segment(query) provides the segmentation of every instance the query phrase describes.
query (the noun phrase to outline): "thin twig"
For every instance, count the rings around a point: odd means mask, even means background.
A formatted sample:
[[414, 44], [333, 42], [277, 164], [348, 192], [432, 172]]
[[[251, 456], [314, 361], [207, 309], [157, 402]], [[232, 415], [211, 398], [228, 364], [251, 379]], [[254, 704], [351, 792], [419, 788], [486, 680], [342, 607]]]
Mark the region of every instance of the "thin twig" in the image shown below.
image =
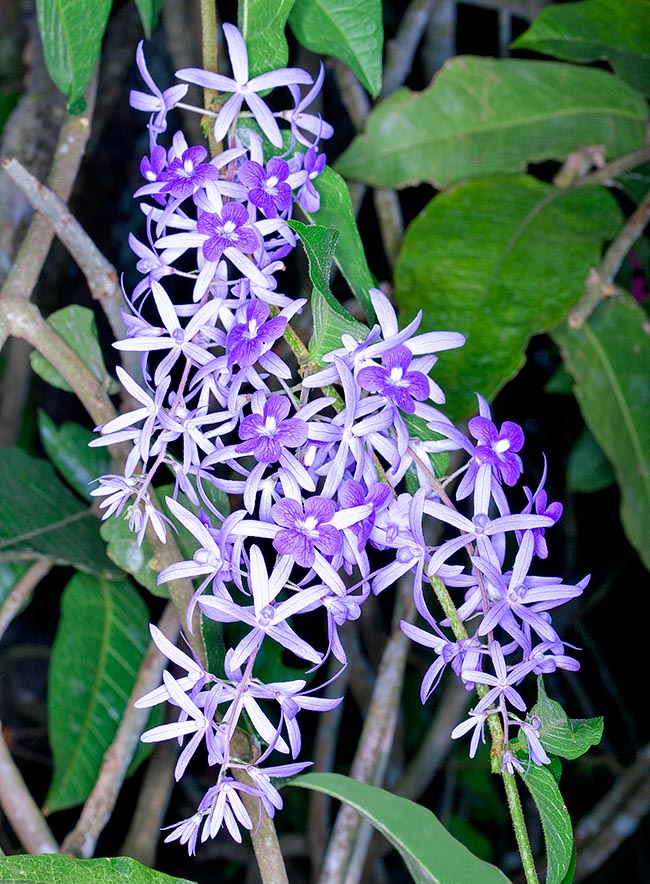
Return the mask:
[[35, 305], [20, 297], [9, 297], [2, 295], [0, 299], [0, 348], [3, 342], [3, 334], [10, 334], [23, 338], [40, 352], [57, 370], [73, 389], [96, 425], [101, 425], [112, 419], [116, 413], [105, 388], [94, 376], [79, 357], [45, 320]]
[[382, 86], [380, 98], [385, 98], [404, 83], [413, 66], [413, 60], [419, 44], [427, 27], [437, 0], [411, 0], [408, 7], [401, 20], [394, 38], [386, 42], [386, 52]]
[[[64, 840], [63, 847], [64, 851], [80, 857], [87, 858], [93, 855], [97, 841], [112, 812], [127, 771], [150, 712], [149, 708], [137, 708], [133, 705], [135, 700], [154, 689], [160, 684], [162, 673], [168, 662], [152, 642], [140, 668], [124, 715], [111, 746], [106, 753], [95, 785], [83, 808], [77, 824]], [[179, 629], [178, 615], [175, 608], [170, 602], [165, 609], [157, 626], [170, 641], [175, 642]]]
[[60, 853], [60, 848], [12, 758], [2, 733], [2, 727], [0, 722], [0, 804], [21, 844], [26, 852], [35, 854], [52, 853]]
[[34, 208], [45, 217], [61, 241], [66, 247], [86, 278], [92, 297], [100, 303], [106, 315], [116, 340], [126, 337], [126, 331], [120, 312], [123, 300], [116, 270], [102, 254], [93, 241], [70, 212], [65, 203], [51, 190], [42, 184], [15, 159], [4, 160], [2, 166], [16, 184], [22, 189]]
[[0, 640], [13, 620], [28, 600], [36, 586], [49, 572], [54, 563], [48, 558], [43, 558], [31, 565], [26, 572], [17, 582], [12, 590], [6, 597], [0, 609]]
[[617, 236], [607, 249], [600, 266], [589, 273], [583, 294], [568, 316], [567, 321], [571, 328], [579, 329], [590, 316], [600, 301], [616, 292], [613, 281], [622, 263], [642, 234], [650, 219], [650, 191], [648, 191]]

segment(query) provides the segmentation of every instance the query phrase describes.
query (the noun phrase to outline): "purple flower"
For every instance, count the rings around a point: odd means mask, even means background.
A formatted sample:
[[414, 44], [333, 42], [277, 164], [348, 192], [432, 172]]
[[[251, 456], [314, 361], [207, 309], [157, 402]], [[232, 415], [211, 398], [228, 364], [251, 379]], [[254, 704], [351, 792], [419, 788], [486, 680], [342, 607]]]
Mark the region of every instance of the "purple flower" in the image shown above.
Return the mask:
[[513, 724], [519, 724], [528, 744], [529, 755], [532, 762], [539, 765], [551, 764], [551, 760], [547, 754], [541, 742], [539, 733], [541, 726], [541, 720], [538, 715], [534, 714], [530, 716], [528, 721], [514, 721]]
[[491, 420], [479, 415], [469, 420], [468, 427], [471, 433], [478, 442], [474, 452], [475, 459], [480, 463], [485, 463], [491, 466], [495, 474], [499, 473], [506, 484], [511, 486], [515, 484], [523, 470], [521, 458], [515, 453], [522, 448], [524, 441], [524, 433], [519, 425], [510, 421], [505, 421], [499, 430]]
[[360, 386], [370, 391], [379, 393], [395, 403], [401, 410], [411, 414], [415, 411], [414, 399], [423, 400], [429, 397], [429, 383], [426, 375], [419, 371], [408, 371], [413, 357], [410, 350], [405, 345], [399, 345], [383, 353], [382, 360], [382, 366], [369, 366], [361, 369], [356, 377]]
[[237, 669], [255, 655], [266, 636], [278, 642], [302, 659], [318, 664], [323, 656], [297, 635], [285, 621], [290, 617], [310, 607], [324, 593], [320, 586], [301, 590], [278, 604], [275, 599], [287, 584], [294, 563], [289, 556], [282, 556], [277, 562], [269, 576], [260, 548], [254, 545], [251, 549], [249, 578], [250, 590], [254, 602], [253, 606], [239, 606], [223, 595], [199, 598], [198, 603], [202, 611], [208, 618], [221, 622], [240, 622], [252, 628], [237, 645], [230, 660], [230, 668]]
[[244, 40], [238, 29], [233, 24], [223, 24], [223, 31], [226, 38], [234, 79], [222, 75], [194, 68], [178, 70], [177, 74], [179, 78], [212, 90], [233, 93], [220, 110], [215, 124], [214, 133], [216, 141], [222, 141], [245, 102], [264, 132], [274, 146], [282, 148], [282, 135], [273, 114], [262, 100], [256, 93], [278, 86], [296, 84], [311, 84], [314, 80], [306, 71], [295, 68], [284, 68], [265, 73], [249, 80], [248, 54]]
[[213, 164], [201, 162], [207, 155], [206, 149], [201, 146], [187, 148], [180, 157], [175, 158], [170, 162], [165, 171], [159, 175], [159, 180], [165, 182], [160, 192], [168, 193], [177, 198], [184, 199], [192, 195], [195, 191], [204, 186], [206, 181], [219, 178], [219, 171]]
[[[298, 86], [292, 85], [288, 86], [295, 104], [291, 111], [284, 111], [280, 115], [290, 122], [292, 135], [297, 141], [309, 148], [321, 139], [330, 139], [334, 133], [333, 127], [318, 116], [304, 112], [320, 93], [326, 72], [322, 61], [319, 68], [319, 73], [310, 90], [302, 98]], [[305, 130], [315, 137], [312, 142], [300, 130]]]
[[330, 523], [335, 513], [335, 507], [331, 500], [318, 496], [314, 496], [305, 500], [304, 509], [300, 502], [289, 498], [280, 501], [271, 508], [274, 522], [281, 527], [273, 541], [274, 547], [279, 553], [289, 555], [302, 567], [311, 567], [314, 563], [316, 549], [326, 556], [334, 556], [342, 547], [342, 537], [340, 531]]
[[307, 438], [307, 423], [299, 418], [286, 418], [292, 405], [285, 396], [275, 395], [266, 400], [262, 414], [251, 414], [242, 421], [238, 432], [243, 442], [237, 446], [237, 452], [252, 453], [258, 462], [267, 464], [276, 462], [280, 459], [284, 447], [296, 448], [304, 444]]
[[479, 740], [485, 744], [485, 737], [484, 730], [487, 717], [489, 713], [485, 711], [481, 712], [472, 709], [469, 713], [469, 717], [454, 728], [451, 733], [451, 738], [456, 739], [473, 729], [473, 732], [470, 747], [469, 757], [473, 759], [478, 748]]
[[152, 95], [136, 90], [130, 90], [130, 103], [133, 108], [149, 112], [152, 114], [149, 125], [152, 132], [161, 133], [167, 129], [166, 117], [167, 111], [176, 105], [184, 97], [188, 90], [188, 86], [176, 85], [163, 92], [158, 88], [148, 70], [144, 56], [143, 47], [143, 41], [140, 41], [136, 51], [136, 63], [142, 77], [150, 91]]
[[311, 146], [304, 155], [303, 167], [307, 175], [306, 179], [300, 188], [296, 196], [296, 201], [306, 213], [314, 213], [318, 211], [320, 207], [320, 195], [313, 184], [313, 180], [321, 174], [326, 164], [326, 155], [319, 152], [317, 147]]
[[[560, 502], [553, 502], [549, 504], [547, 494], [543, 487], [545, 483], [547, 472], [547, 467], [546, 460], [544, 457], [544, 466], [543, 473], [534, 495], [529, 488], [524, 487], [524, 492], [528, 499], [528, 504], [523, 512], [532, 512], [533, 506], [534, 505], [536, 513], [548, 516], [555, 524], [562, 517], [563, 507]], [[548, 549], [545, 534], [545, 528], [532, 529], [535, 542], [534, 554], [543, 559], [548, 557]]]
[[501, 646], [498, 641], [493, 641], [490, 650], [490, 657], [495, 671], [495, 675], [479, 670], [470, 670], [465, 673], [467, 677], [480, 684], [485, 684], [491, 687], [475, 707], [475, 713], [486, 711], [494, 704], [503, 699], [521, 711], [526, 711], [526, 704], [520, 694], [516, 691], [514, 686], [519, 684], [526, 674], [531, 671], [534, 665], [533, 661], [524, 661], [512, 667], [508, 671]]
[[363, 550], [374, 527], [376, 512], [384, 507], [387, 503], [392, 491], [388, 485], [382, 482], [374, 484], [366, 494], [364, 486], [360, 482], [353, 480], [345, 480], [340, 487], [338, 496], [342, 507], [360, 506], [364, 504], [369, 504], [373, 507], [371, 513], [363, 520], [351, 526], [350, 530], [358, 537], [358, 550]]
[[239, 170], [239, 180], [248, 188], [248, 197], [253, 204], [262, 210], [266, 218], [273, 218], [290, 207], [292, 200], [292, 191], [290, 186], [286, 181], [290, 171], [288, 163], [281, 159], [274, 157], [268, 161], [266, 168], [254, 161], [245, 161]]
[[209, 236], [203, 244], [203, 254], [208, 261], [217, 262], [225, 250], [232, 247], [243, 253], [253, 253], [259, 244], [259, 239], [253, 228], [249, 226], [249, 218], [247, 210], [240, 203], [230, 202], [224, 205], [221, 214], [205, 213], [197, 220], [197, 233]]
[[263, 354], [270, 350], [274, 343], [285, 331], [287, 324], [287, 318], [279, 316], [268, 320], [270, 313], [270, 306], [263, 301], [255, 300], [247, 303], [238, 314], [239, 322], [233, 325], [228, 333], [226, 340], [227, 361], [229, 366], [236, 364], [242, 367], [254, 365]]

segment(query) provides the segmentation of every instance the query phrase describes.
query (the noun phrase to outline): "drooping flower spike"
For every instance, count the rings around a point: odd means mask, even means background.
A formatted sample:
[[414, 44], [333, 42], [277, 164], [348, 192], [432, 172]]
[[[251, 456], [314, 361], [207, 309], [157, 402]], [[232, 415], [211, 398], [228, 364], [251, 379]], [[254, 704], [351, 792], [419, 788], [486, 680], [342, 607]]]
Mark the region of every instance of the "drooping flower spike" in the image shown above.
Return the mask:
[[[186, 84], [162, 90], [152, 80], [140, 44], [135, 61], [151, 94], [133, 91], [131, 105], [149, 113], [150, 148], [140, 165], [144, 183], [135, 193], [147, 222], [144, 241], [128, 237], [141, 275], [124, 312], [127, 335], [115, 348], [140, 354], [141, 377], [118, 368], [117, 377], [137, 406], [106, 424], [93, 445], [130, 444], [124, 475], [103, 476], [94, 492], [106, 517], [127, 518], [140, 543], [150, 525], [163, 543], [170, 525], [192, 538], [193, 551], [161, 570], [157, 582], [195, 581], [184, 624], [190, 634], [196, 614], [222, 624], [226, 648], [222, 671], [212, 672], [152, 628], [153, 641], [184, 675], [164, 674], [162, 685], [139, 700], [139, 707], [170, 703], [177, 718], [144, 733], [145, 742], [176, 739], [182, 746], [175, 772], [178, 780], [199, 751], [214, 770], [214, 781], [190, 817], [175, 824], [165, 840], [178, 840], [191, 851], [224, 827], [235, 840], [258, 824], [241, 799], [245, 792], [271, 817], [283, 804], [273, 779], [302, 771], [301, 711], [325, 712], [336, 707], [341, 698], [323, 698], [302, 679], [264, 684], [257, 659], [262, 648], [290, 654], [311, 671], [321, 671], [325, 661], [348, 662], [339, 630], [360, 616], [368, 595], [387, 591], [400, 579], [409, 580], [423, 625], [402, 623], [404, 633], [434, 656], [422, 680], [421, 697], [425, 703], [447, 671], [483, 696], [451, 733], [453, 739], [470, 734], [470, 756], [475, 754], [492, 716], [500, 716], [506, 738], [500, 764], [508, 772], [522, 763], [510, 748], [509, 733], [519, 728], [533, 764], [550, 763], [535, 717], [528, 714], [524, 678], [579, 666], [551, 622], [551, 610], [583, 593], [587, 579], [572, 585], [535, 573], [536, 562], [548, 555], [546, 535], [561, 516], [561, 506], [546, 499], [546, 469], [535, 492], [525, 487], [523, 510], [510, 504], [522, 475], [523, 430], [512, 422], [495, 425], [488, 402], [478, 396], [479, 413], [462, 433], [441, 411], [446, 396], [431, 374], [441, 353], [465, 343], [458, 332], [420, 332], [421, 313], [401, 329], [392, 303], [379, 288], [369, 290], [376, 321], [354, 335], [347, 333], [307, 369], [286, 343], [306, 302], [284, 290], [281, 273], [298, 240], [289, 223], [296, 202], [312, 214], [320, 211], [319, 177], [327, 163], [320, 142], [333, 134], [332, 127], [309, 109], [323, 85], [323, 66], [314, 85], [308, 72], [289, 67], [250, 78], [245, 42], [233, 24], [224, 27], [233, 77], [192, 68], [178, 71], [179, 78], [229, 95], [216, 114], [215, 137], [228, 148], [211, 158], [203, 145], [188, 144], [183, 132], [167, 133], [167, 113], [186, 96]], [[231, 742], [243, 714], [256, 731], [259, 754], [248, 764], [232, 755]], [[466, 464], [443, 483], [429, 456], [447, 450], [466, 455]], [[436, 582], [454, 598], [456, 619], [431, 614]], [[175, 488], [162, 513], [149, 492], [172, 474]], [[291, 106], [273, 113], [259, 93], [278, 86]], [[282, 156], [266, 156], [257, 125], [276, 149], [289, 145]], [[414, 418], [431, 430], [424, 441], [413, 434]], [[295, 760], [288, 764], [266, 764], [275, 752]], [[321, 642], [312, 626], [321, 616]], [[246, 786], [232, 774], [247, 773]]]

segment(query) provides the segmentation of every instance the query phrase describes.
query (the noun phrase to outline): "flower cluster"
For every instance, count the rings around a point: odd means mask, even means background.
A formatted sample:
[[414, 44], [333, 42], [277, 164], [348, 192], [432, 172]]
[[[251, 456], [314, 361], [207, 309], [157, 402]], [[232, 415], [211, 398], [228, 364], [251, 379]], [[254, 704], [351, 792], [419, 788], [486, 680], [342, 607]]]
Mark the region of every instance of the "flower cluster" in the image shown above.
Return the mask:
[[[187, 86], [159, 90], [150, 75], [140, 46], [136, 62], [150, 93], [132, 92], [131, 105], [149, 113], [150, 150], [140, 163], [144, 182], [136, 193], [146, 220], [147, 242], [129, 238], [142, 278], [128, 299], [127, 338], [114, 346], [141, 354], [140, 379], [119, 368], [118, 377], [137, 407], [105, 424], [93, 445], [130, 445], [123, 475], [103, 476], [94, 492], [108, 516], [124, 514], [141, 540], [149, 525], [163, 542], [170, 526], [149, 492], [161, 470], [174, 476], [174, 494], [166, 500], [168, 511], [197, 541], [193, 558], [172, 564], [159, 574], [160, 584], [186, 578], [198, 581], [187, 615], [188, 631], [196, 613], [227, 626], [224, 672], [211, 673], [197, 657], [172, 645], [154, 626], [151, 635], [162, 652], [186, 675], [164, 674], [164, 684], [138, 702], [141, 707], [167, 702], [178, 709], [178, 721], [147, 731], [144, 741], [178, 738], [183, 746], [175, 769], [178, 780], [200, 745], [215, 768], [215, 781], [191, 817], [174, 826], [166, 840], [178, 839], [191, 850], [225, 826], [235, 840], [257, 824], [246, 795], [271, 816], [283, 803], [272, 779], [303, 770], [298, 712], [332, 710], [340, 700], [317, 697], [305, 679], [265, 683], [256, 664], [262, 643], [275, 643], [316, 671], [329, 658], [347, 664], [339, 630], [358, 617], [364, 600], [409, 576], [418, 610], [431, 631], [404, 622], [403, 631], [437, 655], [421, 686], [424, 702], [449, 664], [468, 688], [479, 687], [480, 700], [452, 737], [473, 729], [472, 755], [489, 715], [501, 715], [505, 731], [504, 765], [519, 764], [508, 748], [508, 728], [517, 723], [527, 738], [532, 762], [548, 762], [518, 686], [527, 674], [577, 667], [552, 626], [548, 610], [579, 594], [584, 586], [529, 574], [534, 558], [546, 557], [545, 530], [557, 522], [562, 508], [545, 500], [544, 478], [535, 492], [527, 490], [523, 512], [511, 513], [505, 491], [520, 479], [523, 433], [514, 423], [496, 428], [484, 399], [466, 437], [439, 412], [444, 393], [429, 375], [439, 352], [463, 345], [463, 336], [452, 332], [418, 333], [421, 315], [401, 330], [390, 300], [377, 288], [369, 292], [377, 322], [357, 338], [344, 333], [339, 346], [302, 376], [293, 354], [280, 340], [306, 303], [283, 292], [277, 278], [297, 240], [289, 224], [295, 204], [316, 213], [320, 200], [314, 182], [326, 164], [320, 142], [333, 134], [329, 124], [307, 110], [322, 86], [323, 69], [314, 84], [306, 71], [288, 68], [249, 79], [246, 46], [235, 26], [224, 25], [233, 78], [194, 69], [179, 71], [178, 78], [231, 95], [216, 114], [214, 135], [226, 148], [213, 158], [178, 132], [167, 138], [167, 113], [184, 98]], [[465, 450], [469, 457], [455, 492], [457, 502], [472, 501], [473, 515], [463, 516], [434, 472], [430, 453]], [[464, 594], [456, 616], [436, 621], [427, 600], [436, 581]], [[253, 759], [238, 754], [233, 741], [243, 714], [258, 736]], [[272, 113], [258, 92], [286, 86], [292, 107]], [[323, 646], [305, 637], [302, 614], [323, 616]], [[428, 541], [427, 520], [452, 529], [452, 537], [434, 546]], [[413, 419], [429, 428], [425, 442], [412, 434]], [[268, 765], [273, 752], [291, 756], [290, 763]], [[416, 480], [417, 491], [406, 491], [405, 476]]]

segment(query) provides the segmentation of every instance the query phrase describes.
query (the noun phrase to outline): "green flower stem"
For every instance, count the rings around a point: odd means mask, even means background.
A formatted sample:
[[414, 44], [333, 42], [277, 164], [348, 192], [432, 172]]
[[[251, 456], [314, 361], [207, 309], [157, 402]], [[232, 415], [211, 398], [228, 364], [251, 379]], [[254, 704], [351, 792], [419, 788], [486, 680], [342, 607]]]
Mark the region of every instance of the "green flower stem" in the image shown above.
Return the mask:
[[516, 779], [514, 775], [504, 771], [502, 775], [507, 798], [508, 806], [522, 863], [524, 873], [527, 884], [539, 884], [539, 881], [521, 804]]
[[[202, 66], [203, 70], [216, 73], [218, 68], [217, 17], [215, 0], [200, 0], [200, 9], [202, 40]], [[215, 156], [221, 152], [221, 145], [214, 138], [212, 117], [208, 116], [201, 120], [207, 135], [210, 155]], [[217, 92], [206, 87], [204, 91], [204, 106], [206, 110], [213, 110]]]
[[[502, 776], [506, 793], [508, 806], [527, 884], [539, 884], [526, 825], [520, 801], [516, 779], [513, 774], [501, 770], [501, 757], [504, 745], [504, 731], [497, 714], [490, 714], [487, 719], [491, 742], [491, 771]], [[469, 637], [464, 625], [459, 617], [455, 606], [444, 584], [437, 576], [430, 578], [435, 595], [451, 625], [452, 630], [456, 639], [463, 640]], [[476, 689], [479, 698], [485, 696], [489, 689], [487, 685], [477, 684]]]

